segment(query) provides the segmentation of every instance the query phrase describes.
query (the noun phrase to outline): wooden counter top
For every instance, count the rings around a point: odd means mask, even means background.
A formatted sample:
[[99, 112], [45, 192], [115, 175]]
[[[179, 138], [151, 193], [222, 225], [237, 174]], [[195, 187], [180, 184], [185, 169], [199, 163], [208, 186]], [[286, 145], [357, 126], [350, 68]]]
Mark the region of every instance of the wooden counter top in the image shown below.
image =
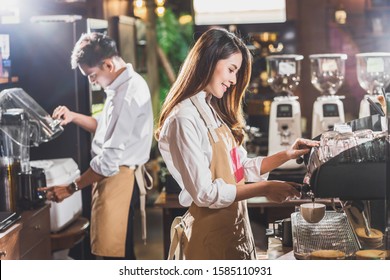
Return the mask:
[[277, 260], [296, 260], [296, 258], [294, 256], [294, 251], [291, 251], [277, 258]]
[[15, 259], [30, 260], [42, 260], [51, 259], [50, 236], [50, 205], [46, 204], [40, 208], [23, 211], [21, 214], [21, 219], [5, 231], [0, 234], [0, 259], [10, 259], [17, 260]]
[[[248, 207], [292, 207], [297, 206], [301, 204], [311, 202], [311, 199], [296, 199], [285, 201], [281, 203], [278, 203], [270, 201], [265, 197], [255, 197], [247, 200]], [[179, 204], [178, 194], [171, 193], [169, 194], [165, 192], [161, 192], [153, 204], [157, 207], [164, 208], [186, 208]], [[332, 204], [330, 199], [316, 199], [316, 203], [322, 203], [326, 205], [330, 205]], [[338, 203], [337, 199], [335, 203]]]

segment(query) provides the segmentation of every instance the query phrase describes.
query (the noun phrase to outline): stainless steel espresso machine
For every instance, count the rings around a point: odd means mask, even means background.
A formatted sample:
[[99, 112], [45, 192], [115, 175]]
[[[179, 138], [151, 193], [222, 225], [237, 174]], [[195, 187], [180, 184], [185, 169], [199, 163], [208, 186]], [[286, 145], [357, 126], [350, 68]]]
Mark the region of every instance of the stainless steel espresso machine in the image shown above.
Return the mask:
[[[294, 96], [293, 92], [300, 82], [300, 63], [303, 58], [303, 55], [290, 54], [292, 55], [273, 55], [266, 57], [268, 77], [268, 81], [271, 87], [276, 93], [281, 95], [274, 98], [271, 104], [269, 125], [268, 156], [290, 148], [294, 141], [302, 136], [301, 121], [301, 111], [297, 96]], [[289, 161], [278, 168], [283, 169], [293, 169], [302, 168], [303, 165], [295, 162], [297, 161]]]
[[58, 136], [63, 130], [58, 121], [52, 119], [49, 114], [36, 103], [23, 89], [17, 88], [13, 88], [4, 90], [0, 92], [0, 192], [0, 211], [8, 211], [15, 212], [36, 207], [43, 204], [45, 200], [45, 195], [37, 191], [37, 187], [46, 186], [44, 171], [39, 168], [32, 168], [30, 165], [30, 146], [38, 146], [41, 142], [46, 142]]
[[[384, 127], [379, 114], [351, 121], [348, 125], [352, 128], [352, 132], [339, 133], [333, 136], [322, 134], [318, 139], [321, 143], [320, 147], [315, 147], [305, 159], [307, 167], [307, 173], [305, 178], [307, 194], [311, 196], [315, 202], [316, 198], [329, 199], [333, 202], [333, 209], [328, 208], [323, 219], [317, 223], [306, 223], [298, 211], [291, 216], [292, 224], [294, 254], [296, 258], [309, 259], [312, 253], [319, 250], [330, 250], [342, 253], [345, 259], [358, 259], [362, 254], [369, 259], [388, 259], [390, 246], [390, 223], [389, 218], [390, 186], [387, 180], [389, 155], [389, 142], [388, 129]], [[332, 157], [323, 156], [333, 150]], [[347, 143], [355, 143], [352, 145], [344, 145]], [[328, 142], [322, 138], [327, 137]], [[343, 147], [341, 150], [336, 147]]]
[[345, 123], [344, 108], [342, 100], [345, 96], [335, 95], [343, 83], [345, 76], [345, 61], [347, 58], [347, 54], [314, 54], [309, 56], [311, 65], [311, 82], [315, 88], [321, 92], [321, 96], [318, 97], [314, 103], [313, 107], [312, 122], [312, 130], [311, 134], [313, 138], [325, 131], [331, 130], [336, 123]]

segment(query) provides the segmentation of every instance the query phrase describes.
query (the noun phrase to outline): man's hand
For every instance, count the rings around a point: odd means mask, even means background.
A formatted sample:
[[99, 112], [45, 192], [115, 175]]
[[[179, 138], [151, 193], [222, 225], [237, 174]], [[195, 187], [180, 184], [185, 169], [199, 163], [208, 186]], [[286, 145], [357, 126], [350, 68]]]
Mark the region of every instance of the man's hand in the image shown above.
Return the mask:
[[59, 106], [53, 111], [52, 118], [55, 119], [61, 119], [61, 125], [64, 126], [73, 121], [74, 117], [74, 113], [71, 111], [65, 106]]
[[38, 191], [41, 191], [46, 192], [46, 196], [47, 200], [53, 201], [56, 202], [60, 202], [62, 201], [73, 194], [73, 192], [68, 185], [61, 185], [63, 186], [58, 186], [48, 187], [38, 188]]

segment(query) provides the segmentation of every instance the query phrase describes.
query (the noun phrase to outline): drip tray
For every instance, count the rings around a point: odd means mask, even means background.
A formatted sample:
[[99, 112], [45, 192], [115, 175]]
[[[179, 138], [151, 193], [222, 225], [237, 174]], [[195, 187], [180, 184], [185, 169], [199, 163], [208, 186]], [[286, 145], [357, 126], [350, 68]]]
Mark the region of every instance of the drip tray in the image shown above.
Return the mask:
[[294, 255], [296, 259], [308, 259], [311, 252], [317, 250], [339, 250], [345, 253], [347, 258], [351, 257], [354, 253], [360, 249], [358, 242], [352, 228], [349, 223], [347, 217], [344, 213], [338, 213], [334, 211], [326, 211], [324, 218], [318, 223], [309, 223], [305, 221], [299, 212], [292, 213], [291, 215], [293, 242]]

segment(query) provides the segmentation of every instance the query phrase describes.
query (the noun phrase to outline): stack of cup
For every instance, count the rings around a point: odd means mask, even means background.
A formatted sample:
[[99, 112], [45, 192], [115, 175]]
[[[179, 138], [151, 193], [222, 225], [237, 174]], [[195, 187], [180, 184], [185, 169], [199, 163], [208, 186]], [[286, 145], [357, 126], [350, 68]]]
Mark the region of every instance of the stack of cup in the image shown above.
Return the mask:
[[356, 228], [356, 234], [359, 240], [362, 244], [364, 248], [379, 248], [383, 246], [383, 234], [380, 230], [376, 229], [370, 229], [370, 234], [368, 235], [365, 228], [363, 227], [360, 227]]

